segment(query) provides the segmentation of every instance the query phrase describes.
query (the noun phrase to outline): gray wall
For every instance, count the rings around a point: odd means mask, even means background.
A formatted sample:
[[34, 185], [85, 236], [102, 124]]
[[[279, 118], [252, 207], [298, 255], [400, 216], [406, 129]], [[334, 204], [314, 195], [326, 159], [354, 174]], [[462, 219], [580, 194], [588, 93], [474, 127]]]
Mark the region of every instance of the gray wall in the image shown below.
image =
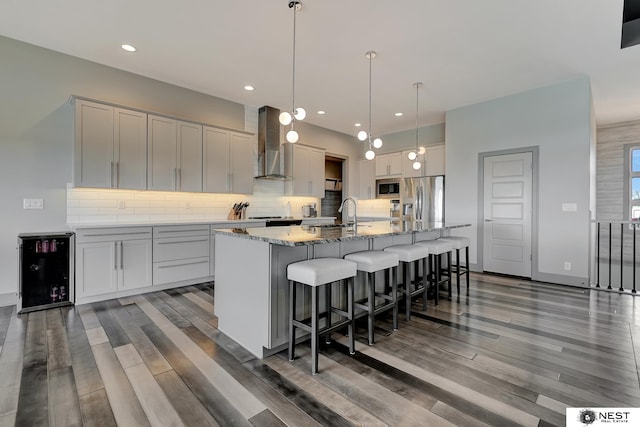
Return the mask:
[[[592, 154], [593, 129], [590, 84], [586, 76], [571, 81], [449, 111], [446, 115], [446, 159], [447, 181], [446, 203], [447, 220], [454, 222], [470, 222], [474, 226], [464, 231], [472, 238], [471, 263], [478, 263], [478, 254], [475, 245], [478, 239], [478, 157], [479, 153], [535, 146], [539, 147], [538, 235], [533, 237], [537, 242], [537, 268], [533, 266], [533, 279], [577, 285], [585, 284], [589, 275], [589, 246], [592, 169]], [[577, 203], [577, 212], [562, 212], [561, 203]], [[571, 261], [573, 268], [571, 272], [564, 271], [563, 261]]]
[[[78, 95], [233, 129], [243, 130], [245, 125], [245, 113], [243, 105], [164, 83], [6, 38], [0, 36], [0, 92], [2, 99], [0, 110], [0, 191], [2, 197], [2, 221], [0, 225], [0, 305], [14, 304], [17, 287], [17, 266], [16, 235], [23, 232], [58, 231], [66, 228], [66, 187], [72, 181], [73, 135], [73, 107], [67, 101], [71, 95]], [[330, 152], [344, 157], [359, 156], [358, 145], [349, 136], [310, 125], [300, 124], [301, 142], [325, 148]], [[23, 198], [43, 198], [45, 210], [22, 210]]]

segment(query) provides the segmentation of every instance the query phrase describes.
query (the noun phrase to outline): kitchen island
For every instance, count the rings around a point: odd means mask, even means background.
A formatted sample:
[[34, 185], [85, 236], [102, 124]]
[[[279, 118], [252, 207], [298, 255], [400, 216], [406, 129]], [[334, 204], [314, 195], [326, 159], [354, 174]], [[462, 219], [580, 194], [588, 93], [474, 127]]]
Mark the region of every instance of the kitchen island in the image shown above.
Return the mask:
[[[400, 244], [409, 244], [422, 240], [431, 240], [440, 237], [442, 233], [450, 229], [469, 226], [469, 224], [458, 224], [378, 221], [359, 223], [356, 228], [339, 225], [319, 226], [293, 226], [244, 229], [240, 228], [215, 230], [217, 248], [215, 255], [216, 270], [215, 285], [215, 313], [218, 318], [218, 328], [259, 358], [264, 358], [285, 348], [288, 342], [288, 283], [285, 270], [288, 264], [309, 259], [327, 257], [343, 257], [347, 254], [367, 250], [381, 250], [389, 246]], [[309, 307], [304, 305], [307, 295], [298, 291], [298, 318], [308, 315]], [[341, 298], [340, 292], [333, 292], [334, 298]], [[320, 306], [322, 311], [325, 302], [321, 299]]]

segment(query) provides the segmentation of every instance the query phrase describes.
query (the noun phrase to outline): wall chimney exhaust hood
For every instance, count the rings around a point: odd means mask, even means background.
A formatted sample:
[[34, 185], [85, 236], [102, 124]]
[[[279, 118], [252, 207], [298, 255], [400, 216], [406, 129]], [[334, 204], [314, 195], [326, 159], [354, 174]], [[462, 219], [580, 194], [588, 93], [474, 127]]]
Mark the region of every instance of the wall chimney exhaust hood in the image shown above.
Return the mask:
[[259, 109], [258, 132], [258, 175], [254, 178], [259, 179], [288, 180], [292, 178], [283, 174], [282, 170], [281, 153], [280, 149], [281, 141], [281, 127], [279, 121], [280, 110], [269, 106], [264, 106]]

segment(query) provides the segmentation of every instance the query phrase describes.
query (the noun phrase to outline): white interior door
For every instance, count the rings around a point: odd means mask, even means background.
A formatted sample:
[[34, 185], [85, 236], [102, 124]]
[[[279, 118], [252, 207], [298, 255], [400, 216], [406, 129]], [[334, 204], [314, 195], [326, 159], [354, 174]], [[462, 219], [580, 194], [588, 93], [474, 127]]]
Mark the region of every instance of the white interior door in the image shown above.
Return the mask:
[[532, 152], [494, 156], [484, 157], [484, 222], [483, 267], [484, 271], [527, 277], [531, 277], [532, 251], [531, 247], [532, 231]]

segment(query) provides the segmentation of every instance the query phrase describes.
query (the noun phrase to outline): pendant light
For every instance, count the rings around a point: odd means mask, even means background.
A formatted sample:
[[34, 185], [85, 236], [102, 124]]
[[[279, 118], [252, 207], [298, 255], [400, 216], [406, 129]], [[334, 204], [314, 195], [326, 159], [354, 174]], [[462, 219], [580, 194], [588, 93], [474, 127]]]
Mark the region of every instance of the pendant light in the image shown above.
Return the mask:
[[423, 86], [423, 82], [417, 82], [412, 85], [416, 88], [416, 121], [415, 144], [415, 149], [408, 153], [409, 160], [413, 161], [412, 166], [414, 170], [419, 170], [422, 166], [420, 161], [418, 159], [418, 154], [422, 155], [425, 151], [424, 147], [418, 147], [419, 141], [418, 135], [419, 127], [418, 121], [419, 119], [419, 89]]
[[375, 153], [372, 148], [382, 148], [383, 142], [381, 138], [375, 138], [372, 142], [371, 133], [372, 126], [371, 113], [371, 108], [372, 104], [371, 100], [372, 94], [372, 71], [372, 59], [376, 57], [376, 51], [369, 51], [365, 53], [365, 57], [369, 60], [369, 131], [367, 132], [363, 130], [358, 133], [357, 136], [360, 141], [364, 141], [368, 140], [368, 149], [365, 153], [365, 158], [368, 160], [373, 160], [375, 157]]
[[300, 0], [293, 0], [288, 3], [289, 8], [293, 9], [293, 50], [292, 73], [292, 107], [291, 112], [282, 112], [279, 117], [280, 123], [285, 126], [291, 124], [291, 129], [286, 134], [286, 138], [289, 143], [296, 143], [299, 138], [298, 132], [294, 130], [294, 122], [297, 120], [303, 120], [306, 116], [306, 111], [300, 107], [296, 108], [295, 103], [295, 77], [296, 55], [296, 12], [301, 9], [302, 6]]

